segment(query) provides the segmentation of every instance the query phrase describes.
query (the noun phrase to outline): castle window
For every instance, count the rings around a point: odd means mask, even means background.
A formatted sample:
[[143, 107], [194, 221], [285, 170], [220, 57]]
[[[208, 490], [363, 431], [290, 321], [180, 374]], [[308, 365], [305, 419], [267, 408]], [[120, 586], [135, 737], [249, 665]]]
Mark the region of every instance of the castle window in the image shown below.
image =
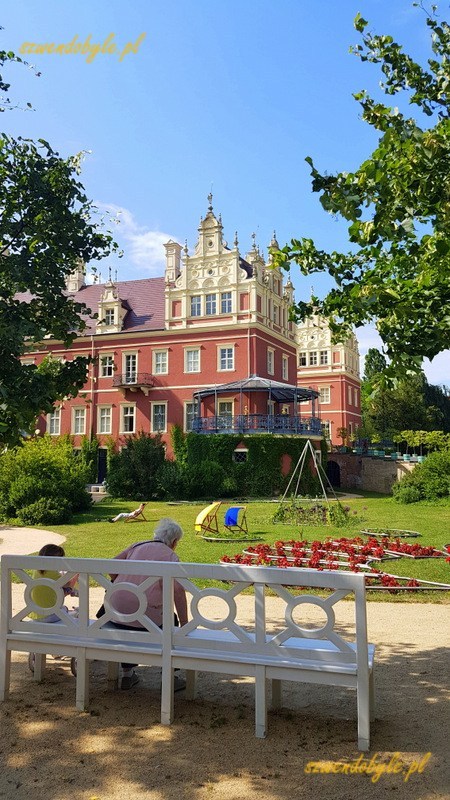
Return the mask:
[[275, 374], [274, 373], [274, 350], [268, 347], [267, 352], [267, 372], [271, 375]]
[[111, 308], [109, 308], [105, 310], [105, 324], [108, 325], [114, 325], [115, 321], [115, 310]]
[[151, 403], [152, 411], [151, 415], [152, 425], [152, 432], [165, 432], [167, 429], [167, 403], [166, 402], [162, 403]]
[[282, 376], [283, 380], [287, 381], [289, 376], [289, 369], [288, 371], [289, 364], [289, 360], [288, 356], [284, 355], [282, 357]]
[[234, 347], [220, 347], [219, 350], [218, 367], [219, 371], [225, 371], [234, 370]]
[[216, 295], [214, 294], [208, 294], [210, 295], [206, 295], [206, 315], [215, 315], [216, 313], [216, 309], [217, 305], [216, 300]]
[[72, 409], [72, 430], [73, 434], [85, 434], [86, 410], [84, 407], [76, 407]]
[[227, 314], [232, 312], [232, 296], [231, 292], [223, 292], [221, 295], [221, 314]]
[[55, 408], [51, 413], [47, 415], [47, 423], [48, 431], [50, 435], [60, 435], [60, 422], [61, 412], [60, 408]]
[[299, 354], [298, 363], [300, 367], [306, 367], [307, 365], [307, 353], [305, 352], [300, 352]]
[[112, 430], [112, 410], [111, 406], [104, 406], [98, 408], [98, 419], [97, 423], [98, 427], [98, 432], [101, 434], [111, 434]]
[[320, 402], [321, 404], [330, 403], [330, 388], [329, 386], [319, 387], [319, 396]]
[[162, 350], [160, 351], [154, 351], [153, 356], [153, 368], [154, 374], [168, 374], [168, 350]]
[[100, 377], [112, 377], [114, 370], [114, 359], [113, 355], [103, 355], [100, 359]]
[[124, 355], [124, 362], [125, 382], [128, 384], [134, 384], [137, 379], [137, 355], [134, 353], [129, 353]]
[[184, 428], [185, 432], [193, 431], [193, 421], [196, 415], [196, 402], [186, 402], [184, 405]]
[[121, 407], [121, 433], [135, 433], [135, 413], [136, 409], [135, 405], [125, 405]]
[[326, 350], [321, 350], [320, 353], [320, 365], [327, 365], [328, 363], [328, 351]]
[[185, 350], [185, 373], [196, 373], [200, 372], [200, 348], [191, 348]]
[[191, 297], [191, 314], [189, 314], [193, 317], [202, 315], [201, 314], [201, 299], [200, 295], [195, 295]]
[[317, 355], [317, 351], [311, 351], [309, 354], [309, 365], [312, 366], [316, 366], [318, 362]]

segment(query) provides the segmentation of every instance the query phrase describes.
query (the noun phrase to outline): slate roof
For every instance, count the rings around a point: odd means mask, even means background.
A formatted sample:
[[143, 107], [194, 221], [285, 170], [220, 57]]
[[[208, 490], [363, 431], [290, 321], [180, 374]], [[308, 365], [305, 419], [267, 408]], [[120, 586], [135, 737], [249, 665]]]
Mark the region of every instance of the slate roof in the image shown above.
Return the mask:
[[[131, 331], [164, 330], [165, 326], [164, 316], [165, 312], [164, 287], [164, 277], [159, 277], [125, 281], [119, 281], [115, 283], [120, 300], [128, 310], [124, 320], [123, 332]], [[76, 302], [83, 303], [95, 313], [98, 309], [98, 304], [105, 288], [105, 284], [92, 284], [84, 287], [79, 291], [69, 296]], [[82, 335], [89, 335], [96, 332], [96, 322], [83, 314], [83, 318], [87, 323], [87, 327]], [[29, 302], [32, 296], [29, 292], [16, 294], [17, 299], [22, 302]]]

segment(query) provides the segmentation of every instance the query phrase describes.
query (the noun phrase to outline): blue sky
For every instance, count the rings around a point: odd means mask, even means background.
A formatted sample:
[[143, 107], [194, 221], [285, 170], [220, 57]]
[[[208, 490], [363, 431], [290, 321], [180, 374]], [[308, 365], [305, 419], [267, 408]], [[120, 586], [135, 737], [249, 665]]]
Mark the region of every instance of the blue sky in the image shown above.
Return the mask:
[[[250, 249], [252, 231], [265, 251], [275, 228], [281, 245], [293, 237], [309, 236], [323, 249], [346, 248], [346, 226], [326, 214], [311, 189], [309, 168], [303, 159], [310, 154], [321, 171], [353, 170], [370, 154], [377, 141], [373, 131], [359, 119], [359, 107], [351, 94], [363, 88], [378, 94], [378, 67], [362, 63], [347, 50], [360, 40], [352, 21], [359, 10], [376, 32], [392, 34], [413, 55], [423, 61], [430, 53], [423, 12], [413, 8], [410, 0], [239, 0], [136, 0], [132, 3], [80, 0], [72, 4], [46, 0], [24, 0], [2, 6], [0, 47], [18, 52], [25, 42], [67, 44], [73, 41], [103, 44], [112, 33], [117, 53], [99, 53], [89, 64], [83, 54], [36, 54], [25, 56], [42, 74], [38, 79], [32, 71], [13, 66], [8, 72], [14, 101], [32, 103], [34, 111], [15, 111], [2, 115], [2, 126], [8, 133], [48, 140], [62, 155], [88, 150], [81, 177], [89, 195], [101, 206], [119, 213], [120, 224], [113, 229], [125, 253], [120, 262], [104, 262], [100, 266], [104, 278], [110, 263], [121, 279], [163, 274], [163, 242], [171, 237], [194, 246], [199, 218], [207, 209], [206, 197], [212, 186], [215, 212], [222, 212], [226, 238], [231, 242], [237, 229], [241, 251]], [[321, 296], [332, 284], [324, 274], [303, 278], [292, 273], [298, 299], [313, 290]], [[439, 355], [426, 369], [430, 382], [450, 385], [449, 353]], [[378, 342], [374, 329], [358, 330], [361, 353]], [[128, 42], [137, 43], [137, 52], [119, 58]]]

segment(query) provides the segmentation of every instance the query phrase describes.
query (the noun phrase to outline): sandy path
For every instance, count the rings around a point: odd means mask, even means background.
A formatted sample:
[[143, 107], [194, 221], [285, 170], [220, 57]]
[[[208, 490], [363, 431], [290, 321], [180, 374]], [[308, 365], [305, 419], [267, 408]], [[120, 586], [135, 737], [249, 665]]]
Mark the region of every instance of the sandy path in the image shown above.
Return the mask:
[[[392, 790], [398, 800], [448, 800], [450, 781], [448, 762], [448, 727], [450, 605], [368, 603], [369, 639], [377, 645], [377, 721], [373, 724], [371, 756], [403, 772], [383, 774], [375, 784], [367, 774], [305, 774], [308, 762], [358, 759], [354, 693], [330, 687], [285, 684], [282, 711], [270, 714], [268, 738], [257, 741], [253, 731], [253, 681], [200, 674], [198, 702], [191, 703], [176, 694], [175, 722], [169, 729], [159, 724], [159, 677], [156, 669], [137, 668], [142, 682], [129, 692], [107, 690], [105, 664], [96, 661], [92, 666], [90, 712], [78, 713], [74, 707], [75, 685], [67, 666], [50, 663], [43, 684], [34, 684], [22, 654], [14, 654], [11, 698], [0, 707], [0, 759], [0, 797], [32, 800], [164, 800], [202, 800], [213, 797], [225, 800], [292, 800], [315, 797], [325, 800], [347, 800], [385, 797]], [[412, 774], [407, 782], [402, 764], [409, 765], [431, 752], [421, 774]], [[240, 617], [244, 621], [251, 598], [239, 598]], [[341, 603], [340, 620], [344, 626], [349, 617], [350, 604]], [[270, 604], [270, 617], [277, 619], [276, 598]], [[15, 586], [16, 598], [23, 588]], [[93, 603], [101, 600], [101, 590]]]

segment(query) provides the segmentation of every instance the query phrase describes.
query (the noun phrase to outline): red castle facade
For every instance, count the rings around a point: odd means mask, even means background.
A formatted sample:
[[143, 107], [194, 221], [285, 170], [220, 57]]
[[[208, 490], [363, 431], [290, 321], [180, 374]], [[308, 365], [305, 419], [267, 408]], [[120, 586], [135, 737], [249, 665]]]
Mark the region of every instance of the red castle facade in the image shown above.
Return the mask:
[[[292, 283], [265, 261], [255, 243], [245, 257], [240, 253], [236, 237], [232, 249], [223, 239], [222, 220], [214, 215], [211, 200], [206, 216], [200, 221], [198, 241], [192, 254], [172, 240], [165, 245], [166, 265], [164, 277], [86, 285], [82, 266], [68, 278], [67, 293], [96, 313], [98, 318], [87, 317], [87, 328], [68, 349], [50, 339], [23, 360], [37, 364], [49, 352], [56, 358], [70, 359], [80, 354], [94, 357], [85, 386], [77, 397], [57, 404], [52, 414], [38, 424], [51, 435], [72, 434], [75, 448], [80, 446], [82, 436], [97, 437], [102, 451], [110, 437], [120, 444], [126, 435], [142, 431], [162, 434], [170, 454], [170, 427], [175, 424], [202, 434], [231, 431], [298, 435], [320, 439], [323, 430], [332, 443], [340, 443], [337, 430], [345, 427], [351, 437], [360, 423], [360, 387], [357, 343], [353, 336], [346, 344], [332, 345], [327, 323], [316, 318], [298, 326], [289, 319], [289, 309], [294, 300]], [[278, 247], [275, 237], [270, 246]]]

